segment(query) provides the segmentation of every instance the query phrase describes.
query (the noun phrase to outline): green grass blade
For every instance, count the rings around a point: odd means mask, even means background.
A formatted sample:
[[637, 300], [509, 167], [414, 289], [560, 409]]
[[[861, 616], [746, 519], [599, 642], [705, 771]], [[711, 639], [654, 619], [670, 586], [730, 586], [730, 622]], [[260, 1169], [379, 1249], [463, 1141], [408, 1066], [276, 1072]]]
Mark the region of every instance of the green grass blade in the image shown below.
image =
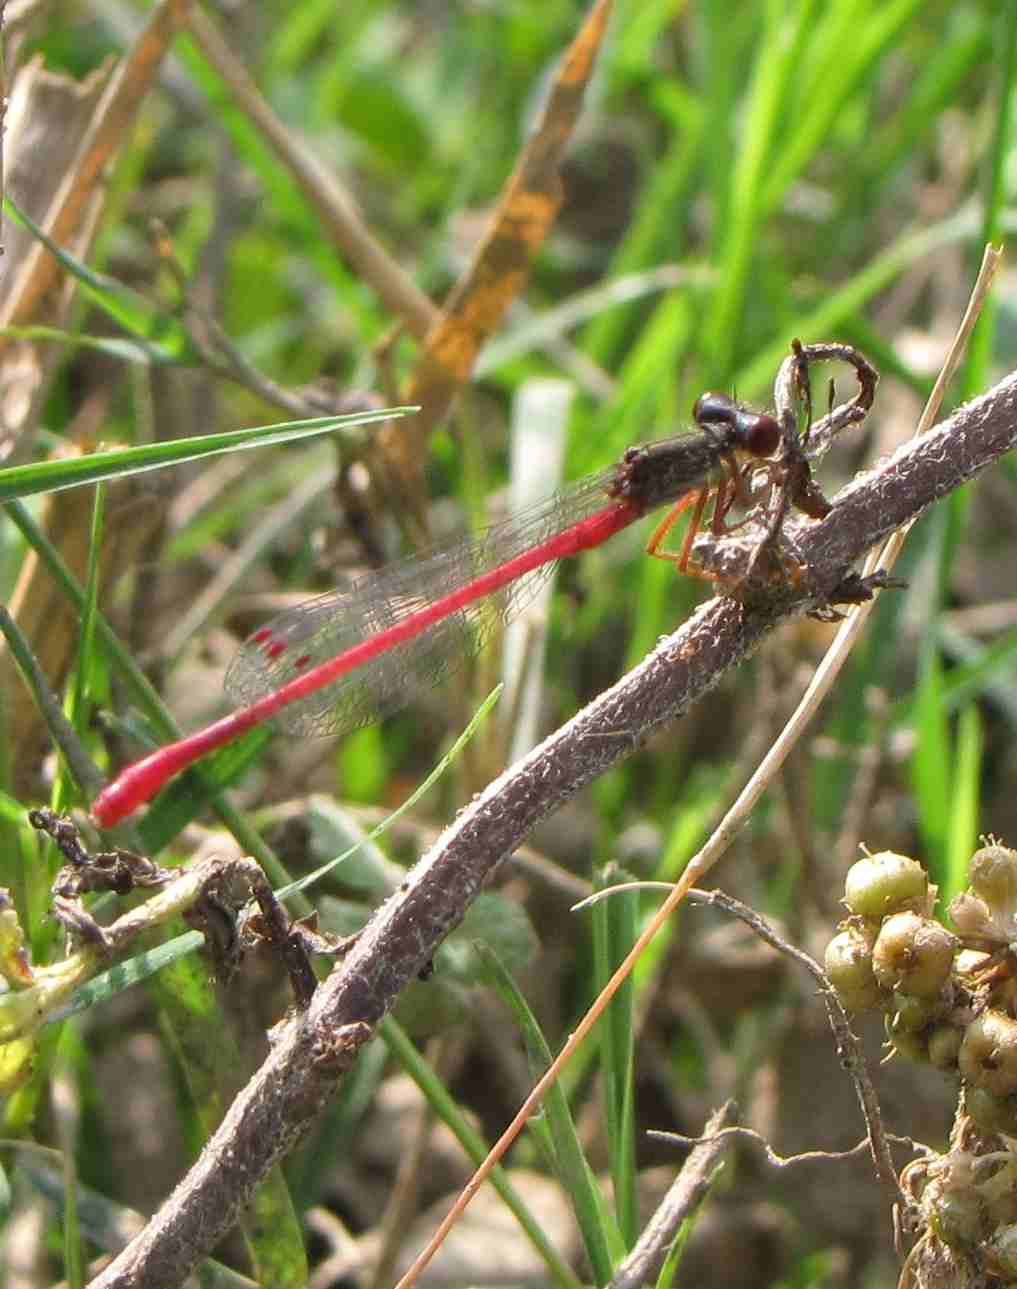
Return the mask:
[[[627, 1249], [631, 1249], [637, 1239], [639, 1218], [636, 1188], [634, 1107], [634, 1014], [635, 987], [631, 974], [616, 993], [601, 1021], [600, 1043], [609, 1154], [618, 1226]], [[592, 908], [592, 922], [596, 991], [600, 992], [633, 945], [638, 934], [639, 898], [636, 892], [624, 892], [599, 902]], [[628, 879], [612, 864], [597, 877], [596, 890]]]
[[1017, 725], [1017, 628], [1002, 632], [991, 644], [983, 646], [942, 622], [938, 630], [939, 638], [954, 663], [944, 681], [943, 696], [947, 711], [954, 712], [965, 704], [984, 695], [1001, 708], [1012, 725]]
[[[478, 1166], [486, 1157], [489, 1148], [445, 1087], [392, 1016], [387, 1016], [379, 1025], [379, 1034], [392, 1054], [417, 1085], [436, 1114], [452, 1131], [473, 1163]], [[498, 1165], [492, 1170], [490, 1181], [546, 1264], [556, 1283], [563, 1289], [578, 1289], [579, 1282], [562, 1258], [548, 1241], [539, 1221], [529, 1210], [502, 1167]]]
[[[652, 263], [679, 258], [682, 245], [680, 223], [676, 229], [675, 213], [689, 204], [689, 195], [693, 186], [706, 133], [705, 118], [696, 104], [691, 114], [694, 119], [677, 132], [673, 146], [663, 158], [650, 179], [648, 191], [637, 209], [633, 223], [612, 262], [610, 273], [611, 280], [628, 273], [644, 270]], [[617, 365], [624, 340], [633, 329], [634, 307], [630, 305], [606, 311], [588, 325], [583, 336], [584, 349], [596, 361], [612, 369]]]
[[56, 1111], [57, 1133], [61, 1146], [63, 1181], [63, 1237], [64, 1275], [68, 1289], [83, 1289], [85, 1282], [85, 1270], [77, 1200], [78, 1188], [76, 1161], [80, 1115], [75, 1113], [74, 1104], [79, 1101], [80, 1090], [78, 1076], [79, 1062], [82, 1054], [80, 1041], [74, 1026], [65, 1026], [58, 1039], [54, 1073], [57, 1095], [63, 1103]]
[[[976, 235], [978, 225], [973, 211], [964, 210], [938, 223], [903, 236], [841, 287], [826, 294], [822, 303], [809, 313], [799, 314], [795, 320], [796, 333], [806, 340], [838, 334], [843, 324], [888, 286], [909, 266], [946, 246], [964, 241]], [[787, 355], [787, 336], [780, 335], [752, 358], [734, 377], [734, 386], [742, 396], [756, 395], [772, 383], [774, 372]]]
[[907, 160], [921, 139], [934, 129], [944, 111], [949, 111], [971, 75], [981, 75], [992, 53], [993, 31], [983, 14], [973, 10], [958, 8], [951, 16], [950, 24], [942, 39], [929, 49], [927, 59], [919, 69], [901, 109], [881, 125], [878, 133], [869, 142], [863, 162], [868, 183], [877, 182]]
[[[502, 687], [498, 685], [479, 706], [467, 726], [427, 776], [401, 805], [367, 835], [366, 840], [371, 842], [414, 806], [430, 789], [454, 762], [460, 753], [473, 737], [480, 725], [499, 699]], [[288, 884], [277, 892], [278, 898], [284, 900], [316, 883], [325, 875], [352, 855], [362, 844], [359, 840], [356, 844], [298, 880]]]
[[[563, 1089], [557, 1082], [548, 1089], [544, 1099], [544, 1111], [552, 1139], [557, 1174], [571, 1201], [596, 1283], [603, 1286], [609, 1281], [614, 1267], [624, 1255], [624, 1246], [618, 1226], [610, 1214], [583, 1151]], [[551, 1063], [552, 1055], [536, 1019], [512, 977], [489, 946], [480, 945], [478, 949], [491, 983], [516, 1018], [526, 1043], [535, 1077], [542, 1075]]]
[[0, 503], [23, 497], [121, 477], [253, 447], [284, 443], [409, 414], [414, 408], [403, 407], [342, 416], [322, 417], [124, 448], [95, 452], [82, 457], [34, 463], [0, 469]]
[[[103, 541], [106, 493], [105, 485], [101, 484], [95, 488], [84, 603], [80, 623], [77, 656], [68, 703], [69, 720], [75, 730], [82, 731], [88, 720], [88, 700], [93, 684], [97, 667], [95, 651], [95, 619], [97, 611], [99, 560]], [[61, 775], [54, 802], [54, 809], [62, 810], [67, 799], [66, 783]], [[82, 783], [81, 788], [87, 791], [88, 785]]]
[[666, 1258], [657, 1279], [655, 1289], [672, 1289], [678, 1269], [688, 1241], [700, 1216], [704, 1210], [718, 1179], [725, 1170], [724, 1163], [718, 1163], [710, 1178], [704, 1195], [693, 1211], [681, 1224], [673, 1239]]
[[145, 365], [163, 365], [176, 362], [158, 347], [141, 341], [128, 338], [93, 336], [70, 332], [54, 327], [42, 325], [0, 327], [0, 336], [21, 340], [53, 342], [65, 346], [67, 350], [88, 349], [122, 361]]
[[187, 931], [149, 950], [145, 950], [97, 975], [74, 991], [70, 998], [47, 1017], [45, 1023], [52, 1024], [107, 1001], [126, 990], [146, 980], [202, 946], [205, 937], [201, 931]]
[[779, 133], [777, 127], [792, 91], [814, 3], [801, 4], [792, 30], [783, 4], [765, 6], [765, 30], [756, 55], [752, 84], [745, 107], [746, 124], [737, 162], [731, 181], [730, 211], [725, 230], [725, 244], [720, 253], [720, 279], [702, 335], [703, 348], [711, 370], [728, 372], [736, 345], [739, 319], [743, 316], [745, 296], [757, 250], [763, 186], [773, 167], [773, 153]]
[[3, 210], [16, 222], [30, 231], [77, 281], [85, 295], [134, 338], [138, 345], [157, 362], [197, 366], [202, 360], [180, 319], [151, 303], [136, 292], [113, 279], [97, 273], [59, 246], [24, 212], [9, 197], [3, 199]]
[[21, 628], [4, 605], [0, 603], [0, 629], [20, 674], [33, 694], [39, 712], [54, 742], [81, 789], [85, 794], [98, 792], [102, 784], [102, 776], [82, 745], [76, 731], [64, 714], [59, 702], [49, 687], [47, 679], [32, 650], [31, 645]]
[[[996, 75], [994, 124], [992, 142], [984, 167], [984, 180], [982, 186], [983, 221], [980, 239], [983, 245], [998, 242], [1002, 231], [1002, 213], [1010, 197], [1006, 171], [1011, 155], [1012, 120], [1015, 82], [1017, 78], [1017, 5], [1003, 5], [999, 12], [993, 44]], [[961, 385], [963, 399], [973, 397], [989, 384], [992, 352], [997, 328], [998, 303], [990, 292], [969, 342]]]
[[[858, 22], [850, 20], [848, 38], [838, 31], [830, 41], [824, 62], [817, 63], [812, 88], [804, 87], [802, 97], [809, 110], [797, 114], [793, 130], [788, 133], [768, 175], [760, 197], [760, 209], [768, 215], [780, 206], [790, 185], [799, 177], [830, 135], [839, 114], [860, 82], [869, 75], [900, 33], [924, 4], [926, 0], [891, 0], [885, 4], [874, 6], [867, 17]], [[842, 6], [840, 12], [847, 14], [848, 10]]]
[[942, 700], [943, 667], [936, 643], [930, 642], [925, 645], [920, 663], [915, 730], [917, 741], [912, 763], [912, 784], [916, 799], [927, 867], [938, 885], [945, 885], [946, 845], [950, 830], [951, 796], [950, 786], [952, 753], [948, 722]]
[[983, 723], [977, 707], [970, 705], [961, 710], [957, 725], [956, 751], [951, 779], [952, 785], [943, 887], [940, 892], [940, 900], [945, 907], [967, 884], [967, 864], [977, 846], [981, 801], [980, 787], [983, 773], [984, 736]]

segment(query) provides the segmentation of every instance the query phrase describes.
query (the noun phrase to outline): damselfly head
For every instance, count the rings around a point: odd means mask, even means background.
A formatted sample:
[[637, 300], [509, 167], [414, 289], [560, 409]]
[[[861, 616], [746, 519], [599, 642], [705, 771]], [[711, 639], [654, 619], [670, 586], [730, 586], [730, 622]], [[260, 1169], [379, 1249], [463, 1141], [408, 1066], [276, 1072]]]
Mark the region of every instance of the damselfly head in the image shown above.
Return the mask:
[[762, 458], [773, 455], [781, 444], [780, 426], [772, 415], [760, 412], [740, 403], [723, 393], [709, 392], [699, 396], [693, 408], [693, 416], [697, 424], [708, 432], [721, 434], [726, 441], [756, 457]]

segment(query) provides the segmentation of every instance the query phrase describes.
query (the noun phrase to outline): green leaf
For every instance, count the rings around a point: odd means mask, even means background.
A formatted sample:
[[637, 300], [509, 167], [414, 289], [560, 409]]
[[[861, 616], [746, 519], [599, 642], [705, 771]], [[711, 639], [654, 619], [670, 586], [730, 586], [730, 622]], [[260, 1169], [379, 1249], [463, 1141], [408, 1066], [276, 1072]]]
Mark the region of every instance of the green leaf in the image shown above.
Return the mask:
[[110, 999], [159, 971], [198, 948], [204, 943], [204, 935], [198, 931], [189, 931], [150, 950], [146, 950], [94, 977], [75, 991], [67, 1002], [54, 1010], [45, 1020], [48, 1025]]
[[436, 969], [465, 984], [475, 984], [486, 972], [486, 957], [478, 952], [479, 944], [492, 949], [508, 971], [521, 971], [531, 963], [539, 947], [538, 937], [526, 912], [518, 902], [498, 892], [483, 892], [470, 906], [456, 931], [441, 946], [435, 958]]
[[350, 853], [342, 874], [343, 887], [373, 902], [379, 902], [394, 892], [405, 877], [405, 868], [389, 859], [350, 816], [330, 797], [316, 794], [310, 798], [302, 817], [309, 834], [309, 854], [314, 860], [325, 861], [340, 853]]
[[[412, 809], [415, 804], [446, 771], [469, 741], [499, 698], [502, 686], [498, 685], [480, 705], [468, 725], [423, 781], [400, 806], [368, 834], [368, 841], [376, 838], [406, 812]], [[362, 843], [358, 841], [343, 852], [330, 859], [318, 868], [277, 891], [278, 899], [284, 900], [317, 882], [330, 871], [350, 858], [359, 848]]]

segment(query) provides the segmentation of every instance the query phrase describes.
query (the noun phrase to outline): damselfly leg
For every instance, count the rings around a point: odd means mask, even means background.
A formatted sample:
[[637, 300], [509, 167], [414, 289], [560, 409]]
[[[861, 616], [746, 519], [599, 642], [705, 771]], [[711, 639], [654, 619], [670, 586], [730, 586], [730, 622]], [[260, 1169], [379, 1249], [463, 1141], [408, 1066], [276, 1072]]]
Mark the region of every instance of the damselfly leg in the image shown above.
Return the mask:
[[[796, 340], [792, 345], [792, 356], [783, 365], [776, 389], [781, 440], [772, 453], [753, 452], [751, 444], [739, 440], [718, 454], [715, 466], [721, 472], [720, 479], [708, 479], [695, 493], [679, 498], [654, 531], [647, 546], [647, 554], [673, 562], [682, 574], [700, 577], [730, 589], [748, 581], [780, 579], [796, 582], [802, 573], [792, 555], [780, 549], [779, 534], [788, 511], [793, 508], [816, 520], [826, 517], [831, 505], [812, 476], [810, 458], [824, 453], [840, 429], [863, 421], [873, 402], [879, 374], [853, 346], [837, 342], [807, 346]], [[734, 524], [726, 524], [727, 513], [736, 501], [747, 508], [751, 504], [752, 484], [765, 479], [765, 516], [760, 537], [754, 539], [747, 563], [741, 560], [739, 573], [727, 572], [724, 559], [715, 559], [708, 549], [705, 562], [692, 555], [710, 497], [714, 498], [710, 529], [714, 546], [753, 520], [750, 514]], [[810, 363], [842, 361], [854, 369], [859, 388], [852, 399], [834, 407], [832, 381], [829, 411], [813, 423]], [[682, 514], [693, 507], [686, 534], [678, 551], [665, 550], [662, 545]], [[737, 406], [720, 395], [705, 395], [715, 415]], [[804, 407], [805, 425], [799, 432], [796, 403]], [[747, 461], [741, 465], [735, 454], [737, 449]], [[696, 419], [701, 425], [700, 404], [696, 405]]]

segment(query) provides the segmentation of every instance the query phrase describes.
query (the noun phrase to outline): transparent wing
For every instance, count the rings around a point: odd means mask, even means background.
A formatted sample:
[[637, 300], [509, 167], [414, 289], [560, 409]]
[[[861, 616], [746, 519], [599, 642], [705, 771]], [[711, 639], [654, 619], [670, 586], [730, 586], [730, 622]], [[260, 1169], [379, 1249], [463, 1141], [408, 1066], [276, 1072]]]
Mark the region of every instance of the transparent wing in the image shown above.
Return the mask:
[[[605, 508], [613, 471], [586, 479], [473, 536], [406, 558], [284, 612], [249, 637], [230, 665], [225, 680], [226, 693], [237, 707], [250, 705], [321, 664], [356, 647]], [[363, 662], [361, 666], [279, 711], [277, 719], [288, 733], [304, 736], [340, 734], [373, 722], [403, 707], [423, 690], [435, 685], [480, 649], [496, 627], [519, 613], [550, 573], [555, 561], [551, 560], [505, 586], [426, 624], [414, 636]]]

